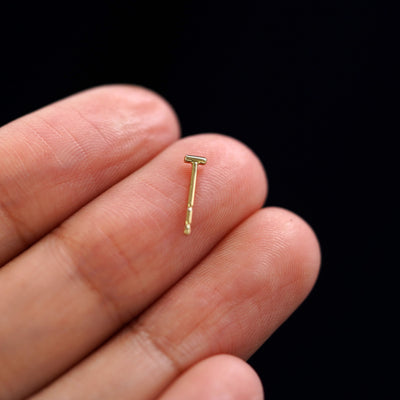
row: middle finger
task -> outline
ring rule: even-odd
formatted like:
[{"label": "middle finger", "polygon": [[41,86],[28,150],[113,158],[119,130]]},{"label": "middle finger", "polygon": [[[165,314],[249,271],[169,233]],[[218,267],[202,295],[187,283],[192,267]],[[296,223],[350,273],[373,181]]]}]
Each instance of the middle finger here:
[{"label": "middle finger", "polygon": [[[4,361],[0,367],[0,382],[7,382],[7,390],[13,398],[26,395],[39,388],[82,358],[128,321],[149,305],[210,251],[213,246],[230,230],[263,204],[266,190],[265,176],[258,160],[246,147],[231,139],[216,135],[200,135],[176,142],[144,167],[112,188],[68,220],[55,231],[0,271],[0,312],[9,324],[0,333],[0,357]],[[206,156],[209,162],[199,172],[193,232],[188,238],[182,234],[190,170],[190,166],[182,164],[185,152]],[[25,329],[14,330],[23,320]],[[16,297],[15,288],[25,288]]]}]

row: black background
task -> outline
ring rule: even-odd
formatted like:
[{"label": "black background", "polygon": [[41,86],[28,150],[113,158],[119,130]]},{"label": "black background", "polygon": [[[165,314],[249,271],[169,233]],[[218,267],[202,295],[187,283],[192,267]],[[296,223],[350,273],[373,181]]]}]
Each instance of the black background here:
[{"label": "black background", "polygon": [[262,379],[268,399],[303,399],[356,398],[369,392],[372,382],[359,374],[361,369],[368,369],[372,351],[362,321],[367,311],[373,313],[365,296],[366,288],[373,278],[375,265],[373,250],[379,252],[379,241],[373,241],[373,211],[378,176],[374,167],[383,157],[376,146],[377,139],[368,133],[378,129],[377,68],[376,58],[377,10],[375,4],[367,1],[188,1],[178,2],[90,2],[16,3],[1,6],[1,96],[0,125],[67,95],[98,84],[123,82],[144,85],[160,93],[169,100],[179,115],[184,135],[213,131],[234,136],[249,145],[263,161],[269,177],[270,193],[266,204],[286,207],[301,215],[312,225],[320,239],[323,258],[320,276],[313,292],[294,315],[284,324],[250,360]]}]

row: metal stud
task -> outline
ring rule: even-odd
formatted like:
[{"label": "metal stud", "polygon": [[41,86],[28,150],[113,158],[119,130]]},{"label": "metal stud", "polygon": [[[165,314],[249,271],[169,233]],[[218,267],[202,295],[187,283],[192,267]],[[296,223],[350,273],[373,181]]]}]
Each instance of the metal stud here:
[{"label": "metal stud", "polygon": [[197,169],[199,164],[205,165],[207,161],[205,157],[190,155],[186,155],[184,158],[184,162],[192,164],[192,168],[190,184],[189,191],[187,209],[186,218],[185,223],[184,234],[189,235],[191,232],[191,227],[193,211],[194,200],[196,184],[197,174]]}]

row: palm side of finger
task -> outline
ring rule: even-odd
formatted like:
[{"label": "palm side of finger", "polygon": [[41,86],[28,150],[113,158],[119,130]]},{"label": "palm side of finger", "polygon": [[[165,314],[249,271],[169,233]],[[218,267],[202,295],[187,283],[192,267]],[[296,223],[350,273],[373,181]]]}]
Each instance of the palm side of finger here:
[{"label": "palm side of finger", "polygon": [[[149,161],[161,148],[157,140],[147,142],[147,165],[135,160],[118,177],[111,173],[109,180],[90,192],[93,200],[82,208],[82,200],[75,202],[73,207],[63,207],[72,215],[56,229],[10,262],[0,272],[1,314],[7,322],[0,331],[0,356],[3,361],[0,368],[1,398],[21,398],[41,388],[57,377],[62,377],[38,394],[38,398],[57,398],[63,392],[74,398],[99,398],[111,388],[118,398],[127,398],[133,389],[137,399],[151,398],[158,394],[181,372],[200,359],[222,351],[247,358],[303,299],[314,282],[319,262],[316,241],[310,229],[297,217],[283,210],[271,209],[257,212],[265,197],[265,178],[259,162],[247,148],[233,140],[217,135],[200,135],[171,144],[171,139],[166,140],[161,153]],[[198,186],[195,230],[189,238],[182,235],[182,221],[190,172],[183,165],[181,155],[198,151],[208,155],[209,161]],[[96,175],[97,164],[90,170],[76,175],[76,180],[87,180]],[[130,152],[135,153],[135,136],[144,130],[143,126],[133,125]],[[154,126],[145,128],[154,136],[162,124],[153,116]],[[48,217],[47,227],[55,227],[54,210]],[[114,334],[113,338],[87,358],[89,353]],[[129,385],[119,372],[130,371]],[[15,215],[18,211],[9,206],[7,215]],[[232,168],[225,168],[232,158],[237,160]],[[175,123],[173,116],[164,117],[170,125]],[[72,187],[76,185],[73,174],[68,178]],[[24,201],[18,200],[19,210],[25,209]],[[116,334],[121,327],[132,320],[126,329]],[[65,218],[65,210],[56,220]],[[99,190],[105,192],[95,199]],[[72,124],[71,131],[80,129]]]}]

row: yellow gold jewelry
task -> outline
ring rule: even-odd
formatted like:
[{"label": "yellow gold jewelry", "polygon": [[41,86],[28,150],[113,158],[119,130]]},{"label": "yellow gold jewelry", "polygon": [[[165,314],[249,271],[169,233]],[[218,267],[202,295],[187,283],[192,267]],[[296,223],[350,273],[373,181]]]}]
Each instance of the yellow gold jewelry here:
[{"label": "yellow gold jewelry", "polygon": [[199,164],[205,165],[207,161],[205,157],[189,155],[185,155],[184,162],[192,164],[192,168],[190,184],[189,191],[187,209],[186,218],[185,223],[184,234],[189,235],[191,232],[191,228],[193,209],[195,192],[197,173],[197,168]]}]

